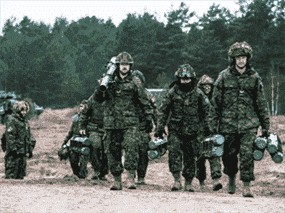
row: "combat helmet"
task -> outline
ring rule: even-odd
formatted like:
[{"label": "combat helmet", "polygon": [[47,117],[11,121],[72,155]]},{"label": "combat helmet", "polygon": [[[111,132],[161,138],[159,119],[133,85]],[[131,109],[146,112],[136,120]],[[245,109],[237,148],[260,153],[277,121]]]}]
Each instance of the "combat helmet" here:
[{"label": "combat helmet", "polygon": [[184,65],[180,65],[178,68],[178,69],[175,73],[175,75],[178,79],[183,78],[195,78],[196,80],[196,73],[195,73],[193,68],[188,64],[182,64]]},{"label": "combat helmet", "polygon": [[125,52],[123,52],[119,54],[118,55],[116,58],[115,62],[118,64],[118,63],[122,63],[133,64],[134,62],[132,56],[128,53],[124,51]]},{"label": "combat helmet", "polygon": [[251,47],[248,43],[244,41],[242,42],[237,42],[232,45],[231,46],[228,52],[228,57],[230,61],[235,57],[240,56],[247,56],[249,61],[253,56]]},{"label": "combat helmet", "polygon": [[199,79],[198,86],[199,86],[207,84],[213,85],[214,84],[214,80],[210,77],[207,75],[203,75],[200,80]]}]

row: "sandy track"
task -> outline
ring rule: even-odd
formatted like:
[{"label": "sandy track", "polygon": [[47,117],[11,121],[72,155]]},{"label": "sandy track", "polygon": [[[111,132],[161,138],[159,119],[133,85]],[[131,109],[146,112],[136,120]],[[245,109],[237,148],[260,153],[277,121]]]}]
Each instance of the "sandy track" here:
[{"label": "sandy track", "polygon": [[0,195],[1,211],[6,213],[15,212],[81,212],[154,212],[158,213],[161,212],[285,212],[285,200],[278,198],[267,198],[261,197],[249,198],[245,198],[234,196],[229,196],[228,194],[216,195],[204,193],[174,192],[153,192],[139,191],[135,190],[131,191],[124,188],[122,191],[110,191],[109,188],[99,188],[100,186],[89,187],[71,186],[55,186],[33,185],[15,185],[13,186],[4,184],[1,187]]}]

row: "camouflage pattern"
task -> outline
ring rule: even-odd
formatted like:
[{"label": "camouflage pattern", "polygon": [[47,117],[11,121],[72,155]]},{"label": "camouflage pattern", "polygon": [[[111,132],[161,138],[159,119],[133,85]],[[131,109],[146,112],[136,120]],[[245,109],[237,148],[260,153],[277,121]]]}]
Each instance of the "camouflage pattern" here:
[{"label": "camouflage pattern", "polygon": [[132,74],[140,79],[143,85],[144,85],[146,81],[144,76],[143,73],[138,70],[134,70],[133,72],[131,69]]},{"label": "camouflage pattern", "polygon": [[198,86],[201,90],[200,86],[205,85],[203,84],[208,84],[213,85],[214,84],[214,80],[210,77],[207,75],[203,75],[200,79],[198,83]]},{"label": "camouflage pattern", "polygon": [[[78,153],[73,150],[70,151],[70,156],[69,158],[71,167],[74,175],[78,176],[79,178],[83,178],[87,177],[87,165],[89,161],[90,155],[85,156]],[[79,130],[79,119],[80,115],[78,114],[76,114],[73,118],[72,126],[71,127],[69,132],[64,141],[65,145],[73,136],[80,135]]]},{"label": "camouflage pattern", "polygon": [[13,113],[13,114],[9,116],[6,124],[5,137],[6,144],[5,145],[6,150],[5,161],[5,178],[19,179],[23,179],[26,174],[26,156],[28,153],[32,153],[36,143],[31,133],[30,128],[28,121],[17,113]]},{"label": "camouflage pattern", "polygon": [[138,178],[144,178],[146,174],[149,161],[148,155],[148,151],[149,149],[148,144],[150,141],[151,140],[150,133],[148,133],[144,131],[140,131],[141,141],[140,139],[139,146],[139,157],[138,166],[137,170]]},{"label": "camouflage pattern", "polygon": [[229,49],[228,54],[229,60],[233,59],[234,57],[241,56],[247,56],[249,61],[251,59],[253,55],[252,53],[252,49],[248,43],[244,41],[242,42],[237,42],[232,45]]},{"label": "camouflage pattern", "polygon": [[[120,176],[124,170],[124,168],[129,171],[130,170],[137,170],[138,166],[138,162],[139,156],[138,152],[140,140],[140,133],[138,127],[134,126],[129,128],[125,130],[106,130],[106,138],[104,141],[104,147],[107,154],[109,166],[110,171],[113,176]],[[125,158],[124,167],[122,164],[122,149],[125,149]]]},{"label": "camouflage pattern", "polygon": [[142,108],[146,116],[146,120],[152,120],[153,111],[152,107],[148,98],[147,91],[142,87],[141,80],[135,76],[133,76],[130,72],[128,76],[123,79],[116,73],[116,83],[110,85],[110,86],[106,92],[101,92],[99,86],[95,91],[95,100],[101,103],[105,101],[104,120],[104,129],[127,129],[134,126],[138,126],[139,122],[139,111],[138,107]]},{"label": "camouflage pattern", "polygon": [[238,134],[239,133],[224,134],[225,139],[224,150],[224,154],[222,158],[224,166],[224,174],[233,177],[238,171],[238,159],[237,155],[239,154],[240,162],[240,180],[244,182],[249,182],[255,180],[254,172],[253,145],[256,138],[257,129],[250,129],[246,133],[242,133]]},{"label": "camouflage pattern", "polygon": [[133,63],[133,59],[131,55],[130,54],[126,52],[121,52],[123,53],[118,54],[118,56],[117,56],[115,61],[117,62],[115,63],[126,63],[131,64]]},{"label": "camouflage pattern", "polygon": [[[208,99],[200,89],[196,87],[192,90],[188,92],[184,92],[180,90],[178,85],[176,83],[164,97],[158,110],[158,119],[156,132],[164,130],[168,119],[169,119],[168,130],[169,134],[168,138],[169,144],[168,143],[169,157],[169,169],[172,174],[182,170],[182,163],[183,161],[184,167],[182,175],[189,181],[193,179],[195,175],[196,162],[195,157],[199,155],[200,148],[199,145],[202,139],[209,133],[209,129],[207,121],[208,113],[211,106]],[[170,118],[169,118],[170,112],[171,114]]]},{"label": "camouflage pattern", "polygon": [[104,146],[103,142],[105,131],[103,128],[104,110],[104,102],[102,103],[96,102],[93,95],[87,100],[87,104],[85,108],[81,113],[79,117],[79,125],[81,130],[86,130],[89,138],[92,142],[92,147],[90,160],[95,174],[100,174],[100,176],[104,176],[109,173],[108,166],[108,162],[106,153],[104,151]]},{"label": "camouflage pattern", "polygon": [[182,64],[184,65],[180,65],[177,71],[175,72],[175,76],[179,78],[185,78],[183,77],[192,78],[196,78],[196,73],[195,73],[193,68],[188,64]]},{"label": "camouflage pattern", "polygon": [[237,155],[240,154],[240,166],[241,180],[247,182],[254,180],[254,176],[253,171],[254,167],[253,152],[253,144],[256,137],[257,129],[261,124],[262,129],[268,131],[270,126],[268,110],[261,79],[257,73],[249,66],[246,68],[245,73],[240,74],[233,65],[220,73],[215,84],[212,101],[215,111],[210,111],[209,121],[211,124],[211,129],[215,129],[225,137],[224,150],[224,154],[222,158],[224,166],[224,173],[232,177],[237,173],[238,169],[237,165],[238,161]]},{"label": "camouflage pattern", "polygon": [[261,124],[262,129],[269,130],[269,113],[267,107],[267,103],[264,92],[263,85],[259,76],[252,68],[248,68],[242,75],[233,67],[230,67],[220,73],[216,82],[215,83],[215,87],[213,92],[213,96],[211,101],[215,110],[210,113],[210,117],[211,127],[218,127],[219,133],[244,133],[249,129],[258,128]]},{"label": "camouflage pattern", "polygon": [[203,134],[208,131],[208,126],[207,119],[209,110],[211,106],[209,99],[205,95],[199,88],[195,87],[192,91],[186,92],[181,91],[178,85],[176,85],[171,89],[170,89],[163,99],[157,113],[158,119],[157,130],[164,130],[169,116],[170,112],[172,113],[168,124],[168,131],[173,131],[181,135]]},{"label": "camouflage pattern", "polygon": [[[221,177],[222,175],[221,170],[221,166],[220,157],[213,157],[209,159],[208,160],[210,165],[211,177],[213,179],[217,179]],[[200,180],[198,181],[203,182],[206,178],[206,159],[201,157],[198,161],[197,159],[197,172],[196,177]],[[198,87],[203,91],[203,85],[208,84],[213,85],[214,83],[214,79],[213,79],[207,75],[203,75],[200,79],[198,83]],[[211,100],[212,92],[213,92],[213,88],[212,88],[210,93],[208,94],[204,93],[209,99],[210,100]]]}]

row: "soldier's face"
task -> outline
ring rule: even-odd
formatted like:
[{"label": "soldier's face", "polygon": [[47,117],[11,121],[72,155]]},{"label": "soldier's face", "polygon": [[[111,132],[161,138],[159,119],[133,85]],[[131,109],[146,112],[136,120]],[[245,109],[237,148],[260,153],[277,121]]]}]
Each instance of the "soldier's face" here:
[{"label": "soldier's face", "polygon": [[236,59],[236,65],[239,66],[237,67],[241,69],[244,68],[247,62],[247,57],[245,56],[237,56]]},{"label": "soldier's face", "polygon": [[203,84],[203,89],[205,94],[209,94],[211,91],[211,85],[205,84],[204,86]]},{"label": "soldier's face", "polygon": [[187,78],[189,79],[181,79],[181,84],[186,84],[191,82],[191,78]]},{"label": "soldier's face", "polygon": [[126,63],[120,63],[120,69],[121,73],[126,74],[130,69],[130,64]]}]

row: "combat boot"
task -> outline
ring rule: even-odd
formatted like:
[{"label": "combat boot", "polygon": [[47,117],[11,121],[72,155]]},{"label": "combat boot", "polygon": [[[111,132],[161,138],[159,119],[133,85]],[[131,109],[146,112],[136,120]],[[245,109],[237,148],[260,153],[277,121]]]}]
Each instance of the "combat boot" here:
[{"label": "combat boot", "polygon": [[128,172],[127,184],[127,188],[130,189],[136,189],[135,180],[134,182],[135,174],[135,170],[130,170],[126,171]]},{"label": "combat boot", "polygon": [[176,173],[173,173],[174,181],[174,183],[171,189],[171,191],[177,191],[182,189],[182,186],[180,180],[180,172]]},{"label": "combat boot", "polygon": [[192,180],[185,180],[185,182],[184,191],[193,192],[194,192],[194,189],[192,187]]},{"label": "combat boot", "polygon": [[232,177],[229,176],[228,191],[229,194],[234,194],[236,189],[235,178],[236,180],[236,175],[235,175]]},{"label": "combat boot", "polygon": [[122,190],[122,188],[121,175],[117,176],[113,176],[114,178],[114,182],[111,188],[109,189],[112,190]]},{"label": "combat boot", "polygon": [[138,177],[138,181],[137,184],[140,185],[146,185],[144,178],[140,177]]},{"label": "combat boot", "polygon": [[94,174],[91,179],[94,180],[98,180],[99,178],[99,176],[100,172],[95,172],[94,170]]},{"label": "combat boot", "polygon": [[251,193],[250,186],[250,182],[242,182],[244,183],[243,192],[243,197],[253,197],[253,194]]},{"label": "combat boot", "polygon": [[215,178],[217,179],[213,179],[213,191],[218,191],[223,188],[223,186],[220,182],[220,178]]}]

